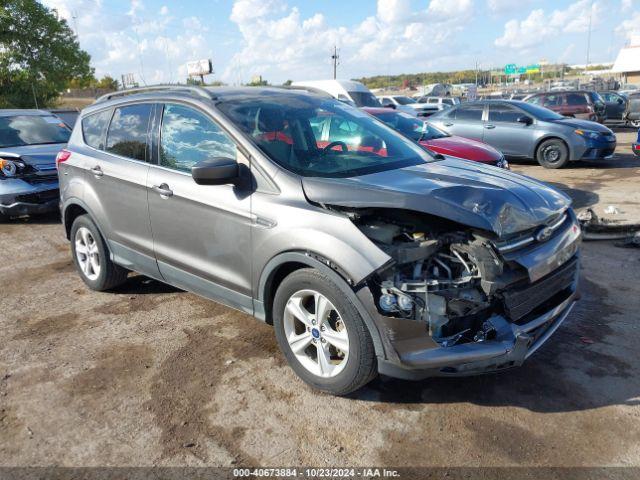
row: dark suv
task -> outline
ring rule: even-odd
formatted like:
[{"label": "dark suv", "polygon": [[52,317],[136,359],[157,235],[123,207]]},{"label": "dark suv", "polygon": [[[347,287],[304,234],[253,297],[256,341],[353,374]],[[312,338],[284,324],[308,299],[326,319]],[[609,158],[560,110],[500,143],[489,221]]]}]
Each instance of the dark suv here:
[{"label": "dark suv", "polygon": [[202,88],[173,86],[106,96],[81,113],[67,148],[58,157],[63,219],[75,264],[84,282],[94,290],[107,290],[123,282],[131,269],[238,309],[274,325],[276,339],[293,370],[312,387],[343,395],[361,387],[379,372],[405,378],[483,373],[518,366],[548,339],[568,315],[576,299],[579,258],[580,229],[567,196],[533,179],[491,166],[432,154],[358,108],[308,92],[277,88]]},{"label": "dark suv", "polygon": [[534,94],[525,98],[523,101],[544,107],[554,111],[564,116],[594,121],[602,123],[606,120],[606,105],[603,99],[597,92],[576,90],[576,91],[547,92]]}]

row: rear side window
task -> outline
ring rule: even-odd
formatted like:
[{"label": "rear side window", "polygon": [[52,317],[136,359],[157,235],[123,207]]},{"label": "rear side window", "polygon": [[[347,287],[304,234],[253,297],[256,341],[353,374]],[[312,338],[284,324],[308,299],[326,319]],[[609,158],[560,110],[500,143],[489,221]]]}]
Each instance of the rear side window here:
[{"label": "rear side window", "polygon": [[132,105],[116,108],[111,122],[107,136],[106,149],[109,152],[133,159],[144,161],[146,160],[146,149],[148,137],[148,128],[152,104],[140,104],[138,105]]},{"label": "rear side window", "polygon": [[587,97],[583,94],[568,94],[566,98],[567,104],[573,106],[588,105]]},{"label": "rear side window", "polygon": [[461,120],[481,120],[484,108],[484,105],[474,105],[466,106],[458,108],[455,112],[455,118]]},{"label": "rear side window", "polygon": [[84,141],[87,145],[100,150],[104,150],[104,136],[111,114],[111,110],[107,110],[99,112],[87,116],[82,119],[82,130]]}]

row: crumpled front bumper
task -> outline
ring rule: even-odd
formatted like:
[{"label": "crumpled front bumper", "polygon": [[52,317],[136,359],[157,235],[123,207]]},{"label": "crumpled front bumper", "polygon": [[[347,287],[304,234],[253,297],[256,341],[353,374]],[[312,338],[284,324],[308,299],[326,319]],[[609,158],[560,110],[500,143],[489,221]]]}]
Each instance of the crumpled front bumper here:
[{"label": "crumpled front bumper", "polygon": [[45,213],[58,210],[59,201],[59,186],[57,180],[48,180],[31,183],[25,180],[18,178],[0,179],[0,214],[7,216],[16,216]]},{"label": "crumpled front bumper", "polygon": [[406,352],[400,356],[401,365],[379,360],[379,372],[396,378],[415,379],[437,376],[466,376],[494,372],[519,366],[546,342],[568,316],[576,302],[579,295],[575,292],[560,304],[524,325],[516,325],[499,316],[492,317],[491,321],[498,332],[494,340],[462,344],[449,347],[443,347]]}]

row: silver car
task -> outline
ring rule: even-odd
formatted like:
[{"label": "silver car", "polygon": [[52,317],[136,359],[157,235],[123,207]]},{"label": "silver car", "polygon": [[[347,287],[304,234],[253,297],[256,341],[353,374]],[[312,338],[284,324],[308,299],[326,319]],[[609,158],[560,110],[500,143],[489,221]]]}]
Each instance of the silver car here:
[{"label": "silver car", "polygon": [[547,340],[569,313],[576,299],[581,231],[566,195],[531,179],[490,166],[433,155],[365,113],[344,103],[307,92],[275,88],[233,88],[161,87],[103,97],[80,114],[67,149],[58,156],[63,222],[78,272],[90,289],[108,290],[124,282],[132,270],[246,312],[274,326],[276,338],[291,367],[308,385],[335,394],[346,394],[360,388],[379,373],[404,378],[484,373],[518,366]]},{"label": "silver car", "polygon": [[592,160],[612,157],[616,147],[616,136],[610,129],[596,122],[565,117],[546,108],[520,101],[498,100],[485,100],[476,102],[469,102],[435,114],[429,118],[429,122],[451,134],[484,142],[499,150],[509,159],[534,159],[545,168],[560,168],[575,160]]}]

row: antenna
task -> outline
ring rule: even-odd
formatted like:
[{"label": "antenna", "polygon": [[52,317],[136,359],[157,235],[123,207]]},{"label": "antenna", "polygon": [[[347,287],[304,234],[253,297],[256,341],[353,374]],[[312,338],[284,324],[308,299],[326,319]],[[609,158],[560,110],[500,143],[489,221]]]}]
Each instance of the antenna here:
[{"label": "antenna", "polygon": [[334,45],[334,48],[333,53],[331,57],[333,65],[333,79],[337,79],[337,65],[339,64],[339,60],[340,56],[339,57],[337,46]]}]

